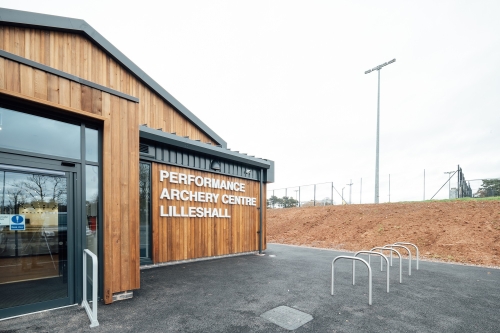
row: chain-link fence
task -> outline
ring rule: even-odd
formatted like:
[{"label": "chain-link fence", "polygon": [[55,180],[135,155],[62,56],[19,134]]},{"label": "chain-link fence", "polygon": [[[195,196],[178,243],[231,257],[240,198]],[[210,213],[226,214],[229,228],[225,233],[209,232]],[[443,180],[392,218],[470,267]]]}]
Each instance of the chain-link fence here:
[{"label": "chain-link fence", "polygon": [[489,178],[485,179],[475,179],[468,181],[472,193],[472,197],[478,198],[491,197],[495,197],[500,196],[500,178]]},{"label": "chain-link fence", "polygon": [[[403,172],[381,175],[379,180],[380,188],[379,203],[392,202],[452,199],[470,197],[489,197],[500,196],[500,178],[491,178],[467,180],[460,166],[454,170],[443,172],[443,170],[436,168],[421,170],[407,170]],[[369,203],[375,202],[374,191],[375,178],[363,177],[342,182],[338,181],[268,190],[267,195],[267,204],[269,208],[280,208]]]},{"label": "chain-link fence", "polygon": [[324,183],[314,184],[271,190],[269,190],[267,194],[267,206],[271,208],[305,207],[310,206],[318,206],[333,205],[342,202],[342,195],[337,190],[333,184],[333,182],[328,182]]}]

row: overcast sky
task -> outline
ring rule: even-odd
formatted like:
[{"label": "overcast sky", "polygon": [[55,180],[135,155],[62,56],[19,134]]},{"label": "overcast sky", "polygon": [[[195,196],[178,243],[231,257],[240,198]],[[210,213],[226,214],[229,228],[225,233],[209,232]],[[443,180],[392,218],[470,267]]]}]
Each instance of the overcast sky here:
[{"label": "overcast sky", "polygon": [[[381,70],[380,202],[389,201],[389,173],[391,201],[423,200],[424,192],[424,168],[426,173],[425,196],[427,200],[448,180],[444,172],[455,170],[459,163],[467,179],[500,177],[500,1],[241,1],[48,1],[0,0],[2,7],[84,19],[100,33],[224,139],[231,149],[273,160],[276,164],[275,183],[267,185],[269,190],[330,181],[347,198],[352,178],[352,203],[366,203],[374,201],[377,96],[377,72],[363,74],[367,70],[396,57],[396,62]],[[318,199],[330,195],[330,185],[324,185]],[[447,185],[435,198],[446,198]],[[309,195],[304,187],[301,199]],[[335,193],[334,200],[340,204],[340,197]],[[297,196],[293,188],[287,194]],[[275,191],[281,197],[285,192]]]}]

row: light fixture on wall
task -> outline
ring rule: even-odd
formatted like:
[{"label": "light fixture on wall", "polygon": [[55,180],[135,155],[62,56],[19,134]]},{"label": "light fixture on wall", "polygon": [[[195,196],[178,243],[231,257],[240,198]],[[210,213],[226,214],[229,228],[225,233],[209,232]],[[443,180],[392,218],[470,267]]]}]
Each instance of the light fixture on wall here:
[{"label": "light fixture on wall", "polygon": [[218,171],[221,169],[220,162],[216,161],[217,160],[212,160],[210,168],[213,170]]},{"label": "light fixture on wall", "polygon": [[245,173],[248,177],[250,175],[252,171],[250,169],[246,169],[245,172]]}]

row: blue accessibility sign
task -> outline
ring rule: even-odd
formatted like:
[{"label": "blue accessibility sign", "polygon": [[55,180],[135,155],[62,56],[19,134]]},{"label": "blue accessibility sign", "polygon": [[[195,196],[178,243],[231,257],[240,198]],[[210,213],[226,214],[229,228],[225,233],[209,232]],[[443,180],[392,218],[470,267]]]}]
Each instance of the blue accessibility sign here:
[{"label": "blue accessibility sign", "polygon": [[24,221],[24,217],[20,215],[13,215],[11,219],[12,222],[18,224],[23,223]]},{"label": "blue accessibility sign", "polygon": [[11,219],[10,230],[25,230],[25,217],[21,215],[12,215]]}]

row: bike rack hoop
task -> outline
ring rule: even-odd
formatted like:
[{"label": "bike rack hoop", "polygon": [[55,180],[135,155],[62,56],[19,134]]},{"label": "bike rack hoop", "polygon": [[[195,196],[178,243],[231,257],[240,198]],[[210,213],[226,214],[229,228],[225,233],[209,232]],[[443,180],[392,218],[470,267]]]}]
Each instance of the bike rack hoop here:
[{"label": "bike rack hoop", "polygon": [[[390,247],[388,248],[396,247],[403,248],[408,252],[409,260],[409,276],[411,276],[411,267],[412,257],[411,252],[408,247],[407,247],[403,245],[391,244],[387,244],[383,246],[386,247]],[[392,252],[391,253],[392,255]]]},{"label": "bike rack hoop", "polygon": [[[370,251],[379,250],[382,252],[383,251],[391,251],[391,259],[392,257],[392,252],[394,252],[398,255],[399,259],[399,279],[400,277],[399,283],[402,283],[402,257],[400,253],[396,250],[392,248],[386,247],[375,247],[370,250]],[[382,258],[381,260],[381,272],[383,269],[382,265],[383,263]],[[392,265],[392,259],[391,261],[391,267]]]},{"label": "bike rack hoop", "polygon": [[407,242],[396,242],[395,245],[409,245],[414,247],[416,251],[416,269],[419,270],[419,250],[417,246],[415,244]]},{"label": "bike rack hoop", "polygon": [[[389,280],[390,272],[389,262],[387,258],[384,254],[378,252],[372,251],[368,251],[362,250],[364,251],[359,251],[354,254],[354,257],[356,257],[360,254],[368,254],[370,259],[371,254],[376,255],[377,255],[381,257],[381,262],[383,258],[385,260],[387,264],[386,283],[386,289],[388,294],[389,292]],[[355,262],[353,259],[352,266],[352,270],[353,278],[352,276],[353,281],[353,285],[355,285]]]},{"label": "bike rack hoop", "polygon": [[363,262],[367,267],[368,268],[369,290],[369,300],[368,304],[372,306],[372,271],[370,265],[364,259],[352,256],[338,256],[333,259],[331,266],[331,294],[333,297],[334,293],[334,272],[335,262],[340,259],[348,259],[350,260]]}]

